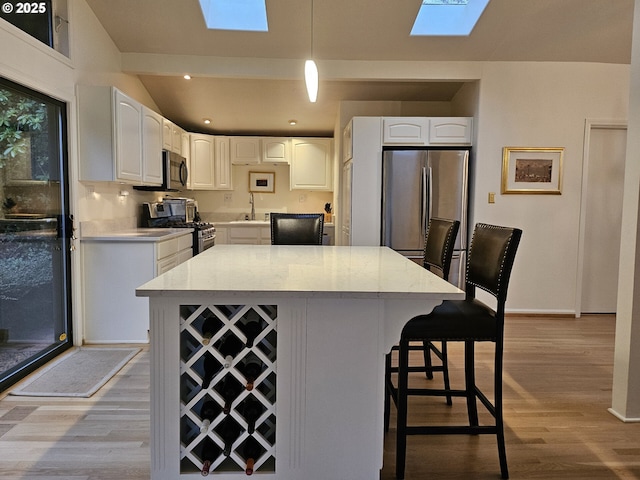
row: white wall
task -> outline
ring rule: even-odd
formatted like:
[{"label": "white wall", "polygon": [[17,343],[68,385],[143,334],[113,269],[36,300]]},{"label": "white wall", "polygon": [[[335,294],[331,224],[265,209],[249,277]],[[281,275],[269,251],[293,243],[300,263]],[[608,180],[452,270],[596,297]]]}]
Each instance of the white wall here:
[{"label": "white wall", "polygon": [[[507,307],[511,311],[535,312],[574,313],[575,307],[578,238],[580,211],[584,127],[586,119],[625,119],[628,113],[629,69],[628,65],[492,62],[484,65],[480,87],[475,158],[472,220],[520,227],[524,232],[513,271]],[[500,195],[502,149],[506,146],[535,147],[565,147],[562,195]],[[496,192],[496,204],[487,204],[488,192]]]}]

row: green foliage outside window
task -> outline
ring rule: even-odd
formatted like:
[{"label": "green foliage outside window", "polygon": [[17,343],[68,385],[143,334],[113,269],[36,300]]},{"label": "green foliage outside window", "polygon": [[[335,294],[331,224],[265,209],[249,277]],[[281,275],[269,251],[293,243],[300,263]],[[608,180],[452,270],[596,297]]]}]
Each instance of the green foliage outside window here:
[{"label": "green foliage outside window", "polygon": [[31,180],[49,180],[49,155],[47,146],[48,138],[47,106],[42,102],[5,89],[0,88],[0,169],[5,168],[8,162],[12,160],[31,161]]}]

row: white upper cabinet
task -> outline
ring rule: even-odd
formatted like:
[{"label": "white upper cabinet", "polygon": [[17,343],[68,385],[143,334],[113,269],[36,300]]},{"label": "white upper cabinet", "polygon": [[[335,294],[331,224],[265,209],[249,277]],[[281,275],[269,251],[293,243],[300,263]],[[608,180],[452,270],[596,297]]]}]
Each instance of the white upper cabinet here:
[{"label": "white upper cabinet", "polygon": [[332,156],[332,147],[333,143],[332,139],[326,138],[293,138],[291,143],[290,186],[291,190],[299,189],[310,190],[332,191],[333,187],[332,174],[333,169]]},{"label": "white upper cabinet", "polygon": [[191,188],[195,190],[214,190],[214,159],[215,153],[214,136],[210,135],[191,133],[190,157],[191,169],[190,168]]},{"label": "white upper cabinet", "polygon": [[438,117],[429,119],[429,145],[471,145],[472,139],[472,117]]},{"label": "white upper cabinet", "polygon": [[428,119],[423,117],[385,117],[383,120],[383,144],[387,144],[424,145],[428,143]]},{"label": "white upper cabinet", "polygon": [[142,153],[143,163],[142,168],[144,184],[162,184],[163,179],[162,156],[162,136],[163,120],[162,116],[150,109],[143,106],[142,111],[142,117],[143,127],[142,136],[143,144]]},{"label": "white upper cabinet", "polygon": [[182,139],[181,137],[183,130],[178,126],[169,120],[165,118],[163,121],[163,149],[179,154],[183,156],[182,147]]},{"label": "white upper cabinet", "polygon": [[342,143],[343,149],[343,162],[347,162],[349,160],[353,157],[353,136],[352,138],[353,121],[350,121],[344,129],[343,132],[343,139]]},{"label": "white upper cabinet", "polygon": [[79,85],[77,89],[78,107],[78,139],[80,174],[79,179],[83,181],[111,181],[139,185],[160,185],[162,181],[162,153],[156,155],[158,146],[161,145],[161,130],[158,118],[154,113],[113,87]]},{"label": "white upper cabinet", "polygon": [[193,190],[233,190],[232,177],[232,172],[229,153],[229,149],[230,141],[229,137],[208,135],[206,134],[190,134],[191,138],[190,159],[191,166],[189,175],[191,179],[190,185]]},{"label": "white upper cabinet", "polygon": [[423,145],[427,146],[434,145],[470,145],[472,140],[472,117],[383,117],[383,145]]},{"label": "white upper cabinet", "polygon": [[116,170],[116,176],[118,179],[127,180],[134,182],[142,182],[142,105],[116,90],[115,93],[115,120]]},{"label": "white upper cabinet", "polygon": [[261,139],[262,147],[262,163],[281,164],[289,164],[290,162],[291,139],[287,137],[264,137]]},{"label": "white upper cabinet", "polygon": [[230,157],[230,138],[223,136],[216,136],[214,139],[214,189],[219,190],[233,190],[232,177],[232,171]]},{"label": "white upper cabinet", "polygon": [[256,164],[260,163],[261,150],[260,147],[260,137],[230,137],[230,146],[231,164],[238,165]]}]

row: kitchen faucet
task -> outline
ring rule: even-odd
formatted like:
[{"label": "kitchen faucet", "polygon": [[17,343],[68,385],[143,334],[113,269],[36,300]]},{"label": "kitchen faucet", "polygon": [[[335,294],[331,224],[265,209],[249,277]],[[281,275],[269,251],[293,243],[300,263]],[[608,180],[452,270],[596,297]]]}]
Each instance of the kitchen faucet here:
[{"label": "kitchen faucet", "polygon": [[255,207],[254,196],[253,192],[250,192],[250,198],[249,202],[251,205],[251,209],[250,220],[255,220]]}]

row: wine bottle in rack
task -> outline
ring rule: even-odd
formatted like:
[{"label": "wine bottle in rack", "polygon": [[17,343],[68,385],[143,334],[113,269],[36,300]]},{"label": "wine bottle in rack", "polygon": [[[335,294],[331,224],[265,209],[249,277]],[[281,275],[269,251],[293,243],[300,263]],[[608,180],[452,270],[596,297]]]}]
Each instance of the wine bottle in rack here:
[{"label": "wine bottle in rack", "polygon": [[249,348],[253,347],[254,342],[256,338],[262,331],[262,326],[259,320],[251,320],[244,324],[239,324],[240,328],[247,338],[246,345]]},{"label": "wine bottle in rack", "polygon": [[232,448],[235,441],[239,436],[241,432],[241,429],[237,422],[231,417],[226,417],[225,419],[216,430],[219,435],[224,442],[224,447],[223,454],[228,457],[231,453]]},{"label": "wine bottle in rack", "polygon": [[211,466],[213,462],[220,454],[220,449],[211,438],[207,436],[203,441],[201,445],[201,455],[202,465],[201,472],[202,476],[207,476],[210,472]]},{"label": "wine bottle in rack", "polygon": [[201,328],[202,336],[202,344],[207,345],[209,344],[217,328],[217,324],[219,323],[215,317],[207,317],[204,321]]},{"label": "wine bottle in rack", "polygon": [[238,396],[242,391],[242,387],[238,381],[231,375],[227,375],[224,380],[220,392],[223,398],[225,403],[222,411],[226,414],[230,413],[232,404]]},{"label": "wine bottle in rack", "polygon": [[245,400],[242,411],[243,416],[248,425],[247,429],[247,433],[251,435],[255,430],[255,425],[257,420],[263,411],[262,405],[257,400],[253,399],[251,395]]},{"label": "wine bottle in rack", "polygon": [[202,389],[207,389],[210,385],[213,378],[220,369],[219,364],[216,359],[209,355],[205,353],[203,362],[204,374],[202,384]]},{"label": "wine bottle in rack", "polygon": [[249,437],[245,443],[243,449],[243,456],[245,460],[246,466],[245,471],[246,475],[253,475],[255,462],[260,456],[262,451],[262,448],[254,437]]},{"label": "wine bottle in rack", "polygon": [[200,417],[202,421],[200,429],[200,433],[206,433],[210,426],[212,421],[217,417],[221,410],[219,404],[214,401],[210,400],[203,403],[200,412]]},{"label": "wine bottle in rack", "polygon": [[233,334],[228,334],[223,340],[218,349],[220,353],[225,359],[225,360],[223,365],[225,369],[230,367],[234,357],[244,348],[244,344],[242,342],[238,337]]},{"label": "wine bottle in rack", "polygon": [[263,370],[263,365],[261,361],[254,355],[248,355],[241,364],[238,365],[238,369],[244,376],[246,380],[246,388],[249,392],[253,389],[255,380],[260,374]]}]

